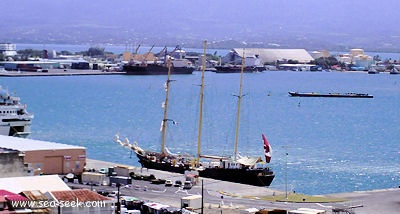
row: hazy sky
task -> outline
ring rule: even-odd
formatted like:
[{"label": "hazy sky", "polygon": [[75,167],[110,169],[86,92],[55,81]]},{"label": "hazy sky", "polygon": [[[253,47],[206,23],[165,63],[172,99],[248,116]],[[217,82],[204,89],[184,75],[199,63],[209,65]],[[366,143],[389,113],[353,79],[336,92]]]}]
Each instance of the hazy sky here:
[{"label": "hazy sky", "polygon": [[[292,38],[310,38],[321,39],[325,36],[333,38],[343,36],[360,36],[365,39],[378,37],[382,40],[391,40],[395,42],[400,34],[399,21],[400,0],[383,0],[379,1],[365,0],[251,0],[149,0],[144,1],[126,0],[0,0],[0,6],[2,10],[2,21],[0,25],[1,35],[0,40],[6,38],[8,33],[14,37],[16,32],[21,36],[37,31],[41,32],[46,31],[55,37],[62,32],[64,34],[71,33],[70,37],[83,32],[90,33],[96,29],[114,31],[114,35],[119,35],[119,39],[127,39],[131,37],[171,37],[180,38],[243,39],[247,37],[281,39],[286,35]],[[97,35],[95,31],[89,37],[95,39]]]}]

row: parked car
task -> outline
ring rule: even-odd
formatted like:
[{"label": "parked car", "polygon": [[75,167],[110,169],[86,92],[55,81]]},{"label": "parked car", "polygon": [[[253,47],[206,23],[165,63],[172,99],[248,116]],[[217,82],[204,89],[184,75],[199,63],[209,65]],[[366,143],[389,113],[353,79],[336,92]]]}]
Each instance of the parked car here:
[{"label": "parked car", "polygon": [[154,178],[156,179],[152,179],[151,182],[153,184],[165,184],[166,180],[164,179],[160,179]]},{"label": "parked car", "polygon": [[185,181],[184,184],[183,189],[191,189],[192,187],[193,186],[191,181]]},{"label": "parked car", "polygon": [[108,169],[106,168],[101,168],[100,170],[99,168],[99,173],[106,174],[108,173]]},{"label": "parked car", "polygon": [[118,194],[118,191],[113,191],[109,193],[108,196],[109,197],[116,198]]},{"label": "parked car", "polygon": [[182,182],[180,180],[176,180],[174,184],[174,187],[178,187],[182,186]]},{"label": "parked car", "polygon": [[170,180],[166,180],[165,182],[165,186],[172,186],[173,184],[174,183]]}]

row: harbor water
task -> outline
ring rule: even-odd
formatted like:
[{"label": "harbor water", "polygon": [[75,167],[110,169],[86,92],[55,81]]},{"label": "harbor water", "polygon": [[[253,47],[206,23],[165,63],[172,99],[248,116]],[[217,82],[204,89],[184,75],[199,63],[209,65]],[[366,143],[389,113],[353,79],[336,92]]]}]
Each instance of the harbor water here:
[{"label": "harbor water", "polygon": [[[241,155],[263,156],[262,132],[267,137],[273,151],[270,165],[276,174],[275,180],[271,183],[271,188],[294,191],[307,194],[323,194],[399,187],[400,180],[400,75],[379,74],[371,75],[364,72],[302,72],[273,71],[260,73],[248,73],[244,75],[242,107],[240,120],[239,149]],[[132,142],[136,141],[142,148],[159,150],[161,140],[160,125],[163,113],[162,106],[165,97],[164,84],[167,76],[94,75],[96,76],[26,77],[0,77],[0,85],[16,93],[27,106],[28,111],[35,115],[30,138],[87,147],[88,158],[138,166],[137,158],[128,150],[113,142],[114,135],[118,133],[122,139],[126,137]],[[240,74],[218,74],[206,71],[205,80],[205,94],[203,122],[202,153],[218,155],[230,155],[234,152],[237,97]],[[172,76],[173,81],[170,88],[167,136],[167,146],[171,152],[193,154],[197,152],[197,137],[199,105],[199,97],[201,73],[196,71],[193,75],[180,75]],[[372,94],[375,98],[310,98],[288,97],[288,91],[332,93],[337,92],[342,93],[351,92]]]}]

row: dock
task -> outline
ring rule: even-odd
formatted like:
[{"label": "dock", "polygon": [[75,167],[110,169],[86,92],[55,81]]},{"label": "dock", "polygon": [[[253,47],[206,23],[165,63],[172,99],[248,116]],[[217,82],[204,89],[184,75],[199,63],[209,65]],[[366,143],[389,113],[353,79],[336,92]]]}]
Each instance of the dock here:
[{"label": "dock", "polygon": [[[303,203],[299,203],[272,201],[266,200],[269,196],[280,195],[285,193],[274,189],[221,181],[205,178],[201,178],[204,182],[205,194],[205,213],[214,214],[220,213],[239,214],[246,208],[265,208],[269,210],[278,209],[290,210],[298,208],[303,208],[322,209],[332,213],[352,212],[355,213],[396,213],[400,207],[398,203],[400,190],[400,186],[395,188],[369,191],[360,191],[322,195],[322,197],[332,198],[341,198],[346,200],[343,202]],[[156,187],[147,184],[143,184],[150,189],[146,191],[130,188],[125,188],[121,191],[145,200],[156,200],[158,202],[174,206],[179,207],[180,198],[186,195],[197,194],[201,194],[201,184],[197,184],[188,192],[179,191],[167,193],[163,184]],[[176,179],[183,179],[183,175],[181,174],[167,172],[142,168],[137,166],[133,166],[135,172],[146,175],[153,174],[158,178],[175,180]],[[105,167],[111,167],[119,164],[91,159],[87,159],[87,168],[99,169]],[[103,187],[95,187],[98,189]]]},{"label": "dock", "polygon": [[[271,196],[277,194],[283,194],[284,192],[276,190],[270,188],[254,186],[242,184],[223,181],[218,181],[213,179],[201,178],[207,182],[207,187],[215,192],[220,192],[218,193],[225,194],[235,196],[256,197],[260,197]],[[143,168],[135,166],[126,165],[118,164],[97,160],[87,159],[86,168],[92,168],[97,170],[101,168],[105,168],[118,165],[121,166],[133,167],[135,173],[137,174],[148,175],[152,174],[161,179],[170,179],[179,178],[183,179],[184,175],[182,174],[150,169]]]},{"label": "dock", "polygon": [[112,71],[94,70],[90,70],[84,69],[86,70],[72,69],[49,69],[45,72],[41,72],[21,71],[13,71],[1,70],[0,72],[0,76],[7,77],[18,77],[39,76],[66,76],[85,75],[121,75],[126,73],[122,71]]}]

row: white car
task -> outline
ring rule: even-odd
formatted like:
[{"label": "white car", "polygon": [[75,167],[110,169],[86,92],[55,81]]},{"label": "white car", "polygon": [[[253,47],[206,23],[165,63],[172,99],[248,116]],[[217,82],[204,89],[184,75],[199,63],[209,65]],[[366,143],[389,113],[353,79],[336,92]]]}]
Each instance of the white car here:
[{"label": "white car", "polygon": [[173,184],[172,180],[166,180],[165,182],[165,186],[172,186]]},{"label": "white car", "polygon": [[116,198],[118,194],[118,191],[112,191],[112,192],[108,194],[108,197]]},{"label": "white car", "polygon": [[108,169],[106,168],[101,168],[100,170],[99,168],[99,173],[106,174],[108,173]]}]

